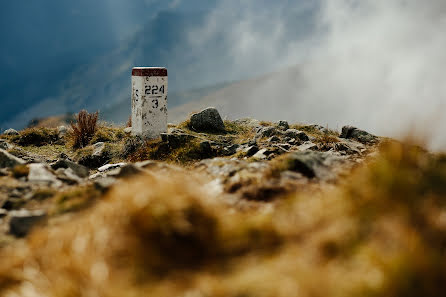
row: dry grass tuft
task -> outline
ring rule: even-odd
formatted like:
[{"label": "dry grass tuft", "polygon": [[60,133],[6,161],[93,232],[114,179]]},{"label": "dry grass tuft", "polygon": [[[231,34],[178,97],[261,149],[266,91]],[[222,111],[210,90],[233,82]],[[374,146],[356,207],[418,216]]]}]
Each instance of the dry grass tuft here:
[{"label": "dry grass tuft", "polygon": [[71,124],[72,131],[73,135],[73,147],[78,148],[84,147],[88,145],[95,134],[97,128],[98,112],[90,114],[85,110],[81,110],[77,116],[77,120],[76,124],[72,123]]}]

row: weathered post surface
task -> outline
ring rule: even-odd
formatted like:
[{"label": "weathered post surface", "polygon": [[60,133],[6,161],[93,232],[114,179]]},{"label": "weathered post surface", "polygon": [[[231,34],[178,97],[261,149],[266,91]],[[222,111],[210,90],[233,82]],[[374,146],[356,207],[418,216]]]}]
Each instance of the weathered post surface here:
[{"label": "weathered post surface", "polygon": [[160,67],[135,67],[132,71],[132,115],[131,119],[132,125],[132,134],[136,136],[140,136],[147,139],[154,139],[160,137],[160,134],[167,132],[167,102],[168,80],[167,69]]}]

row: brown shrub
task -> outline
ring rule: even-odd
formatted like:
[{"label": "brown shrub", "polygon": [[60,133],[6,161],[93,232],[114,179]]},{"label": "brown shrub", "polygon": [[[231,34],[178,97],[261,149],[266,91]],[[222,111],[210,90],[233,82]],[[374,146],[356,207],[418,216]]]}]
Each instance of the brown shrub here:
[{"label": "brown shrub", "polygon": [[85,110],[81,110],[77,116],[77,124],[71,123],[71,127],[73,132],[73,136],[74,140],[73,147],[77,148],[87,146],[90,142],[95,133],[97,128],[98,112],[91,114]]}]

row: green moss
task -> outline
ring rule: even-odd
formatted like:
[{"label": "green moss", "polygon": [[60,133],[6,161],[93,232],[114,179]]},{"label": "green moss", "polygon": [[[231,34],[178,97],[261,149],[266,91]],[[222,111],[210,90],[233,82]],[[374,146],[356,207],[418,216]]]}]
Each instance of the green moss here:
[{"label": "green moss", "polygon": [[19,132],[19,135],[14,137],[12,141],[22,146],[41,146],[45,145],[52,144],[58,141],[58,134],[56,129],[42,128],[29,128]]}]

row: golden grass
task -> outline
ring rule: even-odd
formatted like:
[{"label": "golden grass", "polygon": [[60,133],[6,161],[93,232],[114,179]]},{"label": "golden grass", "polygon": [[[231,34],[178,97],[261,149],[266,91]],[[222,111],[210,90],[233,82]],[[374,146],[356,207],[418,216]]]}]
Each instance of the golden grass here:
[{"label": "golden grass", "polygon": [[150,175],[126,182],[115,188],[93,208],[68,223],[35,231],[27,242],[14,244],[0,250],[0,294],[6,295],[14,293],[29,296],[36,292],[46,296],[142,296],[149,292],[151,296],[258,296],[273,297],[306,296],[441,296],[446,288],[446,256],[444,252],[446,231],[446,157],[427,153],[414,146],[395,143],[385,143],[381,149],[381,156],[361,168],[339,185],[310,193],[297,193],[268,207],[240,211],[224,203],[224,199],[209,192],[202,185],[208,182],[206,178],[188,173]]}]

